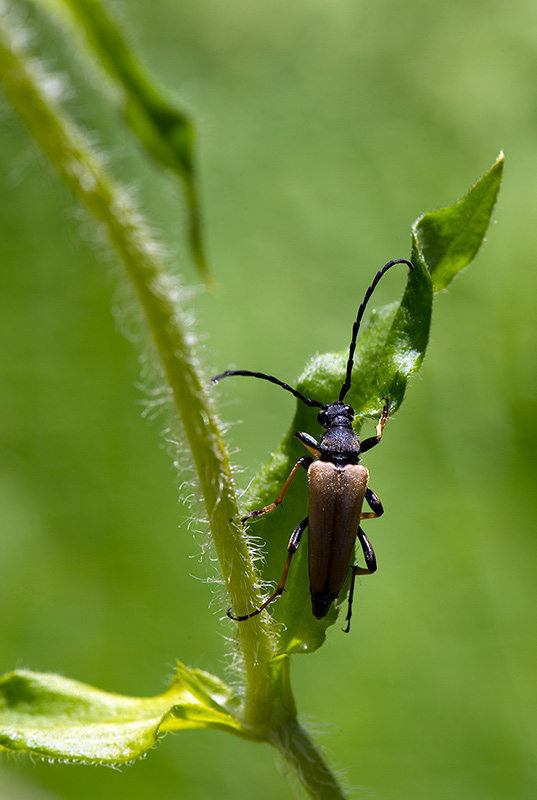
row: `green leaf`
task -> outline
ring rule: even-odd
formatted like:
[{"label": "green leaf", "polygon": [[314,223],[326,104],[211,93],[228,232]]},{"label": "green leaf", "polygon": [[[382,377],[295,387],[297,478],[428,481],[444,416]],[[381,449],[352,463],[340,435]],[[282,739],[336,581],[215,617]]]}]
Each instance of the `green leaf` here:
[{"label": "green leaf", "polygon": [[144,756],[165,732],[197,728],[213,728],[244,736],[250,736],[235,715],[240,703],[231,689],[217,678],[199,670],[191,670],[178,663],[176,677],[165,694],[149,698],[128,697],[99,690],[85,684],[53,674],[41,674],[28,671],[15,671],[0,679],[0,749],[32,753],[46,758],[88,763],[120,765]]},{"label": "green leaf", "polygon": [[471,263],[483,243],[500,187],[503,172],[504,156],[501,152],[496,161],[489,170],[469,191],[460,202],[451,207],[430,212],[419,218],[413,226],[413,238],[431,274],[435,292],[445,288],[460,271]]},{"label": "green leaf", "polygon": [[[416,260],[414,272],[410,273],[401,303],[388,306],[371,315],[369,322],[361,332],[351,388],[346,399],[353,407],[359,420],[368,417],[379,418],[384,396],[389,397],[393,412],[402,401],[408,377],[420,366],[428,340],[433,294],[429,272],[420,260]],[[273,606],[273,616],[285,625],[279,640],[280,652],[311,652],[323,643],[327,627],[335,622],[337,615],[334,605],[325,620],[316,620],[312,615],[308,583],[307,536],[293,559],[284,595]],[[294,436],[296,430],[303,430],[319,436],[316,413],[299,403],[294,421],[279,450],[251,487],[252,499],[248,498],[248,508],[262,507],[274,499],[294,464],[305,451]],[[286,542],[297,523],[307,515],[307,497],[306,474],[301,470],[288,493],[283,507],[253,523],[250,530],[268,543],[267,568],[276,572],[282,569],[286,550]],[[296,385],[305,395],[327,403],[337,398],[343,381],[348,351],[315,357],[310,361]]]},{"label": "green leaf", "polygon": [[76,47],[77,56],[89,48],[97,62],[120,90],[123,114],[127,123],[152,159],[160,165],[172,171],[182,182],[189,213],[189,241],[192,255],[201,276],[208,286],[213,284],[204,253],[199,197],[194,159],[195,132],[191,119],[156,81],[127,40],[120,25],[100,0],[35,0],[47,10],[70,24],[77,33],[81,33],[87,48]]},{"label": "green leaf", "polygon": [[[415,270],[409,273],[406,287],[400,302],[370,312],[369,320],[360,332],[353,370],[352,386],[346,399],[355,409],[357,430],[365,418],[379,420],[384,396],[389,398],[391,415],[398,409],[404,397],[408,380],[420,367],[428,344],[434,295],[474,258],[485,236],[501,181],[503,158],[501,154],[494,165],[460,202],[451,207],[423,215],[413,224],[411,260]],[[309,594],[306,533],[303,543],[293,558],[284,594],[271,607],[271,612],[279,624],[279,653],[312,652],[323,643],[327,629],[338,617],[335,603],[325,620],[316,620],[312,614]],[[263,541],[266,564],[263,580],[279,581],[285,560],[288,539],[295,527],[307,514],[307,479],[304,470],[300,470],[286,496],[283,506],[251,523],[250,532]],[[246,500],[246,510],[263,507],[273,501],[297,460],[306,453],[294,435],[296,431],[307,431],[318,437],[320,433],[315,411],[298,402],[295,418],[279,449],[251,485]],[[337,398],[344,378],[348,350],[318,356],[310,361],[297,383],[297,388],[306,396],[328,404]],[[361,276],[357,293],[357,307],[366,288]],[[236,612],[242,614],[251,609],[237,607]],[[389,421],[384,436],[389,436]],[[370,483],[374,491],[374,474]]]}]

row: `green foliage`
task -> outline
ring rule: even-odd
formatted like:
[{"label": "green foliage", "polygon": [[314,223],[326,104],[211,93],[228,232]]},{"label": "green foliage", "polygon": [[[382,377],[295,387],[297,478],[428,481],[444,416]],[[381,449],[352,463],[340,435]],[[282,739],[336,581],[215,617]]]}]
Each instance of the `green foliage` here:
[{"label": "green foliage", "polygon": [[435,293],[446,288],[456,275],[471,263],[480,248],[489,225],[499,189],[503,170],[503,154],[500,154],[497,161],[479,182],[475,184],[461,201],[450,208],[429,212],[418,219],[413,227],[413,260],[420,259],[427,265]]},{"label": "green foliage", "polygon": [[154,746],[158,738],[168,732],[209,727],[239,734],[245,731],[239,720],[227,709],[232,707],[236,713],[240,702],[226,685],[200,670],[190,670],[178,663],[176,677],[165,694],[150,698],[133,698],[102,691],[76,681],[53,675],[19,671],[7,675],[0,679],[0,716],[2,720],[0,747],[11,751],[22,751],[51,759],[105,765],[121,765],[142,757]]},{"label": "green foliage", "polygon": [[[268,613],[238,627],[239,644],[245,667],[244,685],[238,693],[211,674],[179,666],[177,676],[167,692],[154,698],[123,697],[52,675],[21,672],[7,674],[0,687],[2,747],[62,760],[116,764],[139,758],[166,731],[194,728],[223,729],[251,740],[271,742],[293,766],[311,796],[340,797],[344,795],[322,758],[298,724],[289,671],[289,654],[315,651],[325,639],[326,627],[336,621],[336,607],[326,621],[316,622],[310,612],[305,545],[294,559],[286,595],[269,610],[278,624],[272,625]],[[177,306],[177,288],[154,253],[157,249],[135,208],[112,180],[71,121],[49,98],[21,52],[4,43],[1,66],[7,94],[24,122],[76,196],[103,225],[137,291],[191,447],[215,540],[215,548],[234,609],[242,613],[260,602],[257,578],[237,516],[226,455],[198,369],[198,362]],[[446,286],[473,259],[485,235],[500,184],[503,162],[501,157],[459,204],[421,217],[413,226],[412,259],[415,266],[400,303],[375,311],[361,334],[349,400],[360,418],[378,418],[383,393],[389,396],[394,412],[402,402],[409,377],[420,367],[428,344],[433,294]],[[150,90],[128,65],[131,55],[96,3],[70,3],[81,21],[89,9],[85,27],[95,52],[126,93],[125,114],[153,157],[188,180],[192,140],[190,121]],[[304,511],[304,483],[302,475],[282,510],[252,525],[252,532],[262,537],[267,554],[266,580],[279,579],[288,535]],[[314,415],[301,407],[279,451],[251,487],[246,507],[256,507],[273,499],[301,450],[293,438],[294,430],[316,431]],[[333,399],[342,381],[347,351],[313,358],[297,383],[302,392],[324,401]]]},{"label": "green foliage", "polygon": [[[199,193],[196,180],[194,152],[195,136],[194,127],[190,118],[168,95],[153,78],[130,46],[120,26],[100,0],[35,0],[48,11],[72,24],[93,58],[87,60],[91,66],[99,65],[119,90],[120,101],[126,122],[145,148],[148,155],[161,166],[172,171],[183,184],[189,217],[189,241],[191,252],[202,279],[210,286],[213,282],[205,257],[201,228]],[[76,48],[77,54],[84,53],[85,46]]]},{"label": "green foliage", "polygon": [[[355,409],[358,427],[364,418],[379,418],[385,395],[389,398],[392,412],[397,410],[403,399],[408,380],[421,365],[428,344],[434,294],[445,287],[456,274],[472,262],[485,236],[500,186],[503,169],[503,154],[493,166],[470,190],[460,202],[451,207],[423,215],[413,224],[411,258],[415,270],[409,273],[406,287],[401,301],[372,313],[369,323],[360,334],[351,389],[346,399]],[[272,612],[282,627],[279,634],[278,653],[314,652],[324,641],[326,629],[336,621],[336,612],[333,608],[325,620],[312,618],[308,586],[306,547],[301,547],[294,557],[285,593],[274,605]],[[246,509],[260,508],[272,502],[303,449],[293,436],[296,430],[316,431],[315,413],[297,400],[296,416],[283,442],[267,466],[251,485],[246,504]],[[250,528],[263,540],[267,563],[266,578],[277,579],[281,570],[286,538],[306,513],[304,503],[305,487],[301,485],[295,491],[289,491],[283,507],[253,523]],[[312,359],[298,380],[297,387],[304,395],[328,403],[337,398],[344,377],[348,350],[337,353],[326,354]],[[235,612],[243,615],[246,610],[244,603]]]},{"label": "green foliage", "polygon": [[[241,713],[238,698],[215,677],[183,668],[166,694],[154,699],[121,698],[54,676],[15,673],[3,679],[2,747],[25,750],[54,758],[118,764],[141,756],[155,743],[158,733],[196,727],[223,728],[250,738],[276,741],[297,715],[288,679],[288,661],[281,656],[315,650],[324,642],[326,627],[335,621],[335,610],[323,621],[314,620],[309,610],[305,552],[303,547],[293,566],[286,597],[273,608],[279,629],[270,671],[263,676],[261,653],[268,641],[258,618],[241,627],[243,655],[248,665],[246,692],[249,702]],[[6,45],[2,51],[12,77],[18,70],[16,82],[6,82],[13,103],[73,189],[104,224],[137,289],[188,434],[201,479],[222,568],[236,606],[251,603],[257,594],[253,585],[233,576],[228,528],[229,509],[221,516],[221,501],[214,498],[214,488],[222,482],[213,453],[214,426],[200,421],[209,409],[197,410],[204,402],[176,312],[144,232],[134,221],[135,213],[57,107],[51,106],[32,72],[17,60],[17,54]],[[433,296],[433,279],[438,290],[473,259],[485,234],[500,185],[503,156],[457,206],[422,216],[413,227],[412,252],[413,267],[401,303],[376,313],[360,337],[350,398],[359,419],[379,414],[383,395],[387,395],[394,411],[402,402],[407,381],[420,365],[428,342]],[[265,504],[273,498],[296,457],[292,432],[310,421],[301,407],[290,432],[276,455],[252,487],[250,505]],[[345,352],[315,358],[298,381],[300,391],[328,403],[337,395],[345,367]],[[269,551],[266,563],[280,560],[283,549],[277,531],[288,529],[285,518],[265,517],[263,534]],[[285,505],[287,517],[296,512],[296,500]],[[235,713],[231,716],[226,707],[232,701]]]}]

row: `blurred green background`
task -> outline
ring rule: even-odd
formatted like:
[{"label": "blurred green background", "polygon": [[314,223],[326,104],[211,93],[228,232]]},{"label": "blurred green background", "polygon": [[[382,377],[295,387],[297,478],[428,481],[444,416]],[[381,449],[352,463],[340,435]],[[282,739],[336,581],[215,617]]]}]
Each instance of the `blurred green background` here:
[{"label": "blurred green background", "polygon": [[[377,268],[392,258],[409,256],[409,226],[421,212],[455,202],[505,149],[506,171],[495,220],[476,263],[437,302],[428,357],[379,447],[366,457],[372,484],[387,512],[370,530],[380,571],[358,587],[351,635],[332,627],[326,648],[293,661],[298,705],[357,795],[385,799],[532,800],[537,796],[537,528],[537,270],[537,5],[531,0],[447,3],[343,0],[173,1],[121,0],[117,9],[154,73],[194,112],[199,132],[199,163],[209,256],[221,290],[192,296],[207,376],[233,365],[270,372],[292,382],[312,353],[344,349],[362,293]],[[166,418],[141,419],[152,379],[140,377],[140,344],[124,338],[133,308],[97,234],[3,103],[0,107],[0,337],[0,673],[19,667],[58,672],[118,693],[149,695],[163,691],[176,658],[222,675],[229,661],[226,637],[233,635],[210,556],[199,559],[206,533],[197,511],[177,501],[190,493],[188,463],[177,477],[167,450]],[[270,750],[217,733],[198,732],[167,737],[146,760],[121,771],[2,758],[0,798],[198,798],[288,798],[293,791],[274,767]],[[74,67],[57,31],[38,17],[36,47],[58,71],[69,70],[75,90],[67,104],[107,153],[115,173],[133,189],[187,284],[196,280],[184,243],[185,214],[176,185],[147,161],[83,65]],[[238,449],[243,487],[277,445],[292,416],[292,398],[260,381],[239,381],[222,388],[223,416],[234,423],[228,438]],[[376,295],[378,304],[397,297],[406,275],[387,278]],[[16,4],[33,20],[32,5]]]}]

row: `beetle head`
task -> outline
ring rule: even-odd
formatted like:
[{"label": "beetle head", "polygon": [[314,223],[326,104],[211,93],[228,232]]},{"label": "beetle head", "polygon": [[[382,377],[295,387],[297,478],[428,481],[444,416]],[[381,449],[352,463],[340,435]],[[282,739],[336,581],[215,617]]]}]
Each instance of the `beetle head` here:
[{"label": "beetle head", "polygon": [[354,411],[352,407],[340,401],[338,401],[324,407],[318,414],[318,421],[326,430],[336,427],[351,427],[354,416]]}]

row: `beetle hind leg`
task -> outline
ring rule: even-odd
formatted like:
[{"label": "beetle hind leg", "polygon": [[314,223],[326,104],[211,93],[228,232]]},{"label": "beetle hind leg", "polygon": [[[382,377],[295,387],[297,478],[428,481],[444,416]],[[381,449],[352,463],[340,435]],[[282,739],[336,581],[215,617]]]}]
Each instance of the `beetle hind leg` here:
[{"label": "beetle hind leg", "polygon": [[303,533],[308,524],[308,517],[300,522],[291,535],[288,546],[288,554],[281,579],[276,590],[260,607],[245,615],[236,616],[232,614],[231,609],[228,608],[227,615],[230,619],[240,622],[245,621],[259,614],[278,597],[283,593],[288,573],[292,558],[298,548]]},{"label": "beetle hind leg", "polygon": [[347,626],[342,630],[347,634],[350,630],[350,624],[352,613],[352,608],[356,575],[373,574],[377,569],[376,557],[372,546],[363,530],[359,526],[357,537],[362,548],[366,564],[365,568],[357,564],[352,567],[351,581],[349,591],[347,615],[345,621]]}]

